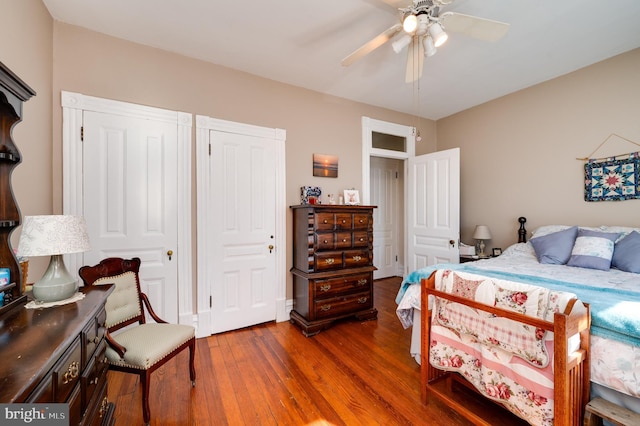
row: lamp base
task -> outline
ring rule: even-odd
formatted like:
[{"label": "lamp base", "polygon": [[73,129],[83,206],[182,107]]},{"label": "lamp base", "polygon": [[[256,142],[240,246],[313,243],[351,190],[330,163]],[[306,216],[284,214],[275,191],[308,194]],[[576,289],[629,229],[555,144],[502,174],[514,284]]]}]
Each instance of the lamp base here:
[{"label": "lamp base", "polygon": [[52,255],[49,265],[43,276],[40,280],[33,284],[33,293],[34,297],[37,301],[48,302],[53,302],[63,300],[69,298],[74,295],[78,288],[78,281],[71,276],[64,265],[62,255]]}]

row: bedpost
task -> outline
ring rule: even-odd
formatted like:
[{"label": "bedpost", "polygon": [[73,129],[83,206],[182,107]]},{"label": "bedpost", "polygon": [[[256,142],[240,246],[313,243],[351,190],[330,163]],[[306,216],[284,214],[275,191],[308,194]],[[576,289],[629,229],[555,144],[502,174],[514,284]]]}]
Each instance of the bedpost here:
[{"label": "bedpost", "polygon": [[520,222],[520,227],[518,231],[518,243],[526,243],[527,241],[527,235],[526,237],[527,232],[525,228],[526,218],[521,216],[518,220],[519,224]]}]

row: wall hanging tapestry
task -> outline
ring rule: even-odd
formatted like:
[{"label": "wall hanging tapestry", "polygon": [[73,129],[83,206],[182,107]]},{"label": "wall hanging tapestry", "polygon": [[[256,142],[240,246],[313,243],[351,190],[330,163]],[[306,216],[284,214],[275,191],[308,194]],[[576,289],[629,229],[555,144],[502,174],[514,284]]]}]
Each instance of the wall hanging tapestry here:
[{"label": "wall hanging tapestry", "polygon": [[629,154],[628,158],[622,159],[609,159],[591,160],[585,164],[585,201],[614,201],[640,198],[639,174],[640,164],[639,152]]},{"label": "wall hanging tapestry", "polygon": [[616,201],[640,198],[640,157],[639,152],[618,155],[602,158],[590,158],[605,144],[615,137],[636,146],[640,146],[640,144],[612,132],[587,158],[576,158],[586,162],[584,166],[585,174],[585,186],[584,193],[585,201]]}]

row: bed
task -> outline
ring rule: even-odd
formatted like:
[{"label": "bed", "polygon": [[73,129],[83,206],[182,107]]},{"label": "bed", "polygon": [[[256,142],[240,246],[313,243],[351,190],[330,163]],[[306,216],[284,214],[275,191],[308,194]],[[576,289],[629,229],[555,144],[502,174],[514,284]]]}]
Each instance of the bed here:
[{"label": "bed", "polygon": [[[412,327],[411,354],[417,362],[421,363],[421,279],[428,279],[436,270],[448,270],[540,286],[556,291],[564,291],[575,294],[578,299],[588,304],[591,310],[590,349],[590,363],[591,397],[597,396],[640,413],[640,314],[640,229],[627,227],[604,227],[591,228],[559,225],[545,226],[536,230],[530,240],[526,242],[526,233],[520,223],[519,242],[506,249],[500,257],[463,264],[443,264],[430,266],[410,273],[404,280],[396,298],[398,317],[405,328]],[[601,259],[592,259],[589,255],[604,256],[591,243],[605,234],[610,241],[609,245],[612,251],[608,260],[620,258],[612,264],[623,269],[608,268],[598,263]],[[574,255],[570,267],[564,257],[568,251],[569,256]]]}]

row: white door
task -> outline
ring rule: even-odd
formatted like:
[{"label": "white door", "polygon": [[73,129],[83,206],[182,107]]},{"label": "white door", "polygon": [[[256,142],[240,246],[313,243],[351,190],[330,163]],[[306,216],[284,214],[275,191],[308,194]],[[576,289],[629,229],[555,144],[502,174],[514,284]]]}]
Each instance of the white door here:
[{"label": "white door", "polygon": [[374,256],[374,265],[377,269],[374,273],[374,280],[398,275],[398,258],[399,216],[401,187],[400,183],[402,160],[375,157],[371,157],[370,179],[371,195],[371,204],[378,207],[373,211],[374,223],[374,242],[373,246]]},{"label": "white door", "polygon": [[407,227],[408,272],[430,265],[438,263],[459,263],[458,243],[459,239],[459,203],[460,185],[459,148],[452,149],[415,157],[408,159],[407,223]]},{"label": "white door", "polygon": [[97,112],[85,111],[83,121],[84,134],[83,151],[83,209],[92,247],[91,251],[84,254],[84,264],[93,265],[108,257],[140,257],[142,261],[140,276],[142,289],[149,297],[152,305],[161,318],[172,323],[178,323],[177,258],[180,254],[177,249],[177,126],[173,123]]},{"label": "white door", "polygon": [[276,271],[275,240],[276,224],[275,216],[276,184],[276,149],[272,140],[257,136],[211,130],[209,134],[210,148],[210,198],[214,203],[208,213],[211,231],[209,244],[211,257],[211,322],[212,333],[219,333],[269,321],[276,320]]}]

